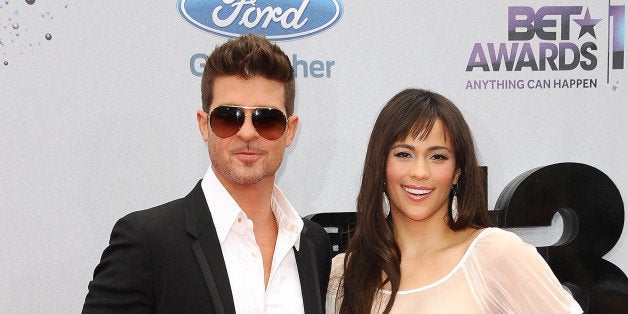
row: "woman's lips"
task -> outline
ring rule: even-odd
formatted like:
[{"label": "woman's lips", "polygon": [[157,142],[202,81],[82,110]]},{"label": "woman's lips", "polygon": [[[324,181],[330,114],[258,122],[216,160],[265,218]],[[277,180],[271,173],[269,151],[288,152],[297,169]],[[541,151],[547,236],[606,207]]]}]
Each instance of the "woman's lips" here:
[{"label": "woman's lips", "polygon": [[401,186],[407,193],[411,199],[416,200],[422,200],[428,197],[430,194],[434,189],[429,188],[425,187]]}]

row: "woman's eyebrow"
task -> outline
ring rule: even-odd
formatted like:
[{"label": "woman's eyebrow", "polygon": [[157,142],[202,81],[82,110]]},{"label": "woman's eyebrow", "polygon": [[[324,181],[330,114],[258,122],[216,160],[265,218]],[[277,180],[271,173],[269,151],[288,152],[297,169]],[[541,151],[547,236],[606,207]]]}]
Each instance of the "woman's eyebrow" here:
[{"label": "woman's eyebrow", "polygon": [[[410,144],[402,143],[398,143],[400,144],[396,144],[391,148],[393,149],[398,148],[402,148],[411,150],[415,150],[415,146],[414,146]],[[437,146],[432,146],[427,149],[429,152],[440,150],[445,150],[449,152],[451,152],[451,149],[447,147],[443,146],[435,145]]]},{"label": "woman's eyebrow", "polygon": [[451,152],[451,151],[448,147],[442,146],[433,146],[429,148],[428,147],[428,151],[445,150],[449,152]]}]

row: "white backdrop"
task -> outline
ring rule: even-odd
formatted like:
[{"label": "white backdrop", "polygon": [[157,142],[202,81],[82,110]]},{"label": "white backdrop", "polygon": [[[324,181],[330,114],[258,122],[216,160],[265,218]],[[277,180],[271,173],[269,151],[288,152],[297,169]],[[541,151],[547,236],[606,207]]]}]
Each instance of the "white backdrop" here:
[{"label": "white backdrop", "polygon": [[[227,39],[197,29],[179,15],[176,1],[0,1],[0,178],[0,292],[0,313],[59,313],[80,312],[89,281],[115,221],[126,214],[184,196],[204,174],[210,160],[197,128],[195,113],[200,107],[200,78],[193,73],[192,55],[209,52]],[[461,108],[474,133],[482,164],[489,167],[489,208],[493,207],[503,188],[519,174],[532,168],[567,161],[589,164],[603,171],[615,182],[624,200],[628,197],[628,173],[625,166],[628,104],[628,69],[610,70],[607,84],[609,28],[608,3],[569,1],[445,1],[369,1],[342,1],[342,17],[334,26],[309,37],[277,42],[292,59],[307,61],[333,61],[328,77],[304,76],[303,66],[297,66],[297,103],[300,125],[295,143],[289,148],[277,182],[301,214],[354,210],[366,145],[377,112],[390,97],[406,87],[422,87],[444,94]],[[465,71],[475,43],[508,43],[508,6],[580,5],[590,9],[591,19],[600,19],[591,32],[578,38],[580,27],[574,19],[584,19],[584,13],[570,17],[571,37],[563,42],[595,42],[597,65],[593,70],[533,71],[528,66],[519,71],[484,71]],[[467,83],[482,80],[556,80],[561,79],[596,79],[595,88],[497,89],[466,89]],[[606,259],[628,273],[628,250],[625,220],[623,235]],[[537,58],[539,38],[529,41]],[[558,25],[545,30],[560,31],[560,17]],[[545,238],[546,245],[555,240]]]}]

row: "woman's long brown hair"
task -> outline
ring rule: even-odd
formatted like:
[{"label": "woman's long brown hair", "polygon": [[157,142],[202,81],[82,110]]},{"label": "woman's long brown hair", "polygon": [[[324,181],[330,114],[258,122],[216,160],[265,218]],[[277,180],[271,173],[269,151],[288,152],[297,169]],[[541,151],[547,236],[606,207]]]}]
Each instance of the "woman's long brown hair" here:
[{"label": "woman's long brown hair", "polygon": [[486,195],[483,176],[478,164],[471,132],[460,111],[451,101],[439,94],[421,89],[406,89],[393,97],[382,109],[375,123],[369,142],[365,159],[360,191],[357,200],[356,227],[347,246],[344,265],[344,273],[339,294],[341,301],[339,313],[363,314],[371,312],[376,293],[386,284],[390,284],[392,293],[383,313],[390,312],[400,285],[400,268],[401,252],[395,239],[391,219],[384,216],[382,203],[385,189],[387,156],[393,145],[411,135],[416,138],[423,139],[427,137],[437,119],[441,120],[453,145],[456,162],[456,166],[461,172],[458,182],[458,219],[454,222],[450,218],[448,224],[452,230],[460,230],[469,226],[476,227],[486,227],[492,225],[486,205]]}]

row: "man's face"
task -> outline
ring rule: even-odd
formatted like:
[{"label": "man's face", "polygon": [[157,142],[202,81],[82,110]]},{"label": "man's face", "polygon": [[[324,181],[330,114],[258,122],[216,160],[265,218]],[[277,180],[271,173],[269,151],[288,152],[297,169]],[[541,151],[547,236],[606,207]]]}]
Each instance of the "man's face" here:
[{"label": "man's face", "polygon": [[[208,142],[208,149],[214,172],[220,181],[225,185],[250,185],[269,180],[274,183],[274,175],[282,161],[285,148],[291,144],[297,129],[298,117],[294,115],[288,118],[288,125],[284,134],[276,140],[269,140],[261,136],[253,126],[251,114],[254,109],[247,108],[243,111],[246,115],[243,125],[237,133],[225,138],[218,137],[208,125],[208,114],[200,110],[197,114],[197,118],[204,141]],[[214,108],[221,106],[254,107],[269,107],[278,109],[285,114],[284,93],[284,87],[282,83],[260,77],[255,77],[251,79],[243,79],[237,76],[222,76],[215,79],[213,87],[213,100],[208,111],[211,113]]]}]

